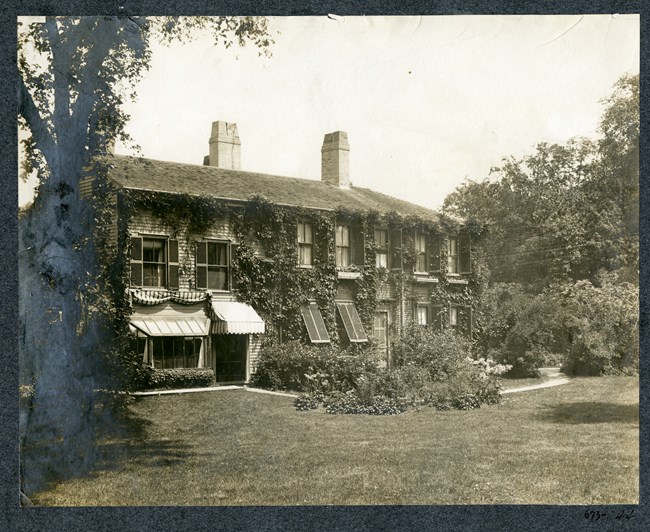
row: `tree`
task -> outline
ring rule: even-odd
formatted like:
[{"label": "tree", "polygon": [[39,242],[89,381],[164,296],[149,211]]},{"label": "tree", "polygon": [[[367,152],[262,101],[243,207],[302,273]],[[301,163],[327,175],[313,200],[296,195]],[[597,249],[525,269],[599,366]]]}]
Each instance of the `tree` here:
[{"label": "tree", "polygon": [[167,43],[188,41],[200,31],[210,31],[216,43],[227,47],[251,43],[267,56],[271,42],[266,19],[247,17],[192,18],[184,17],[46,17],[44,22],[20,26],[18,43],[19,93],[19,123],[29,134],[23,142],[25,172],[37,172],[39,181],[33,205],[22,215],[19,226],[19,313],[21,332],[21,382],[33,385],[33,396],[21,413],[21,476],[24,490],[30,492],[43,486],[44,482],[79,470],[93,462],[94,427],[93,423],[94,387],[103,367],[97,353],[110,342],[111,323],[105,311],[112,303],[93,239],[95,224],[103,216],[94,203],[79,199],[78,186],[88,168],[116,139],[129,140],[124,128],[129,118],[121,106],[126,99],[136,97],[135,86],[149,65],[153,40]]},{"label": "tree", "polygon": [[600,124],[601,137],[595,141],[587,139],[573,139],[564,145],[540,143],[532,154],[520,159],[506,157],[500,167],[492,169],[490,177],[481,182],[466,182],[445,199],[445,209],[489,225],[489,235],[484,241],[493,281],[536,284],[539,290],[553,281],[595,279],[600,270],[627,269],[624,279],[631,280],[638,273],[638,140],[639,136],[638,91],[638,76],[625,75],[617,82],[613,95],[604,101],[606,106]]}]

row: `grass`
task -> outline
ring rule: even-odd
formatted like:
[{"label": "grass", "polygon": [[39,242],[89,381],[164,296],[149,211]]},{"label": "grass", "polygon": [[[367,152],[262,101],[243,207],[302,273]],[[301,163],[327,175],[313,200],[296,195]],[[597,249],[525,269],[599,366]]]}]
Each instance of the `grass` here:
[{"label": "grass", "polygon": [[605,504],[638,502],[639,456],[638,378],[629,377],[579,379],[562,386],[506,396],[501,404],[470,411],[439,412],[428,408],[390,417],[328,415],[321,411],[297,412],[291,407],[292,398],[252,393],[240,390],[140,398],[130,406],[131,417],[122,434],[103,435],[101,443],[104,460],[90,476],[64,482],[31,497],[35,505],[290,505],[313,504]]}]

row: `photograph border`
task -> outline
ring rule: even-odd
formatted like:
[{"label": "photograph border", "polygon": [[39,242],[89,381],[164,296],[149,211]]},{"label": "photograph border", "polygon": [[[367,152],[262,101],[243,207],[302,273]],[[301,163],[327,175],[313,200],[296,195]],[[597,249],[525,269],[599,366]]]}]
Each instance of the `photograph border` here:
[{"label": "photograph border", "polygon": [[[4,376],[0,379],[1,473],[3,501],[0,512],[0,530],[212,530],[222,528],[232,530],[475,530],[557,530],[650,529],[647,502],[648,400],[647,372],[649,363],[642,355],[640,363],[640,502],[633,520],[621,523],[610,519],[599,524],[585,518],[586,510],[615,511],[634,505],[560,506],[540,505],[374,506],[210,507],[128,507],[20,508],[18,493],[18,362],[17,188],[16,16],[25,15],[175,14],[198,15],[265,15],[323,16],[332,13],[341,15],[579,14],[636,13],[641,14],[641,95],[647,87],[647,60],[648,6],[639,1],[604,1],[592,0],[519,2],[511,0],[478,1],[442,0],[433,2],[370,0],[343,2],[320,1],[275,2],[267,0],[222,1],[197,0],[182,2],[156,0],[115,2],[111,11],[105,1],[13,1],[4,7],[0,24],[2,33],[0,87],[2,98],[0,144],[4,193],[0,197],[0,215],[3,219],[0,288],[2,294],[0,312],[3,317],[0,339],[0,362]],[[640,180],[640,324],[641,352],[648,352],[648,284],[650,280],[647,264],[648,217],[647,156],[649,150],[647,134],[648,99],[641,97]]]}]

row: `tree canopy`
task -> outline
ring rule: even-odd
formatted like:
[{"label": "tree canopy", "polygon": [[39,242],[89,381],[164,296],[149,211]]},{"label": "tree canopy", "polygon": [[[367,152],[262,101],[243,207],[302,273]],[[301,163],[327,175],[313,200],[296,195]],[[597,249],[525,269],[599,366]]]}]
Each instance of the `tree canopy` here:
[{"label": "tree canopy", "polygon": [[603,101],[605,108],[599,124],[600,137],[596,139],[574,138],[563,145],[539,143],[532,154],[521,158],[508,157],[482,181],[467,181],[445,199],[444,210],[474,219],[489,226],[489,236],[484,240],[492,281],[512,282],[517,281],[542,287],[553,281],[587,279],[594,280],[600,270],[619,271],[621,278],[638,284],[639,170],[639,76],[624,75],[618,81],[611,96]]}]

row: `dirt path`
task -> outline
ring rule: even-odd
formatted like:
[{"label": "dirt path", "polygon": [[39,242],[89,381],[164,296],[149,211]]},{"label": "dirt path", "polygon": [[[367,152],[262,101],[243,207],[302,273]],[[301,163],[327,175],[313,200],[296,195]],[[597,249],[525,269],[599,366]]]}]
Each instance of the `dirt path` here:
[{"label": "dirt path", "polygon": [[540,368],[540,372],[543,377],[550,379],[540,384],[508,389],[501,391],[502,395],[505,394],[528,391],[546,388],[567,384],[571,379],[560,371],[560,368],[555,367],[553,368]]}]

